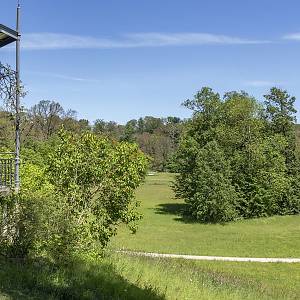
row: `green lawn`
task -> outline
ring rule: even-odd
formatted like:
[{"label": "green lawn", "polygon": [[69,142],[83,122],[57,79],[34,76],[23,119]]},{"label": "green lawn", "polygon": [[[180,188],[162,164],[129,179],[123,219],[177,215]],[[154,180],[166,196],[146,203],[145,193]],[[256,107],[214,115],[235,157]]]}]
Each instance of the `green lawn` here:
[{"label": "green lawn", "polygon": [[[173,176],[169,174],[160,174],[156,176],[148,177],[145,184],[137,191],[137,196],[141,203],[141,208],[144,218],[141,222],[137,235],[130,234],[124,227],[112,243],[112,248],[154,252],[204,255],[263,257],[300,257],[300,216],[274,217],[270,218],[241,221],[224,225],[203,224],[195,223],[181,215],[185,205],[179,200],[175,200],[170,186]],[[186,299],[238,299],[300,299],[300,264],[215,262],[199,261],[168,260],[130,257],[125,259],[130,260],[136,270],[147,267],[155,270],[157,278],[161,278],[154,284],[164,291],[163,286],[169,279],[171,288],[166,293],[167,299],[174,299],[173,289],[177,288],[180,295]],[[171,276],[170,268],[177,271],[176,280]],[[125,276],[130,278],[130,273]],[[143,272],[143,278],[147,277]],[[181,275],[182,279],[178,279]]]},{"label": "green lawn", "polygon": [[117,237],[113,243],[113,247],[153,252],[202,255],[231,256],[256,257],[300,257],[300,216],[282,216],[249,220],[244,220],[223,225],[193,223],[191,220],[182,217],[181,213],[185,205],[180,200],[176,200],[170,187],[171,181],[174,177],[170,174],[159,174],[155,176],[148,176],[144,185],[140,187],[137,193],[137,197],[141,202],[141,211],[144,217],[140,223],[138,231],[135,235],[131,234],[126,228],[121,229]]},{"label": "green lawn", "polygon": [[[56,267],[45,261],[21,262],[0,260],[0,299],[126,299],[141,300],[212,299],[236,300],[253,299],[300,299],[300,264],[194,261],[137,257],[117,254],[113,251],[100,261],[96,262],[77,262],[67,267]],[[269,257],[300,257],[300,216],[280,217],[243,221],[225,225],[205,225],[192,222],[181,215],[184,205],[181,201],[174,200],[170,184],[173,177],[169,173],[146,177],[146,183],[136,192],[145,218],[141,221],[137,235],[132,235],[124,227],[110,245],[110,249],[123,248],[134,250],[184,254]]]}]

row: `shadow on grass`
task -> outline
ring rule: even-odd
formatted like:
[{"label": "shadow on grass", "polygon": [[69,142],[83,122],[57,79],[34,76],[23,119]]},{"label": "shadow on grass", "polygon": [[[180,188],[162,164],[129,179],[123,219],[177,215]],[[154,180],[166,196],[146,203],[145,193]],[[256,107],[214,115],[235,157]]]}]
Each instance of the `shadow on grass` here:
[{"label": "shadow on grass", "polygon": [[187,211],[188,207],[188,205],[184,203],[165,203],[163,204],[159,204],[155,209],[155,213],[158,214],[173,215],[176,217],[172,218],[176,221],[182,222],[187,224],[192,223],[196,223],[200,222],[196,220],[193,217],[189,216]]},{"label": "shadow on grass", "polygon": [[47,262],[9,262],[0,259],[0,298],[6,297],[9,299],[23,300],[36,299],[142,299],[161,300],[166,298],[157,293],[154,288],[150,287],[141,288],[129,282],[115,271],[111,263],[105,262],[94,264],[75,263],[68,267],[57,267]]},{"label": "shadow on grass", "polygon": [[152,186],[166,186],[166,183],[164,182],[158,181],[155,181],[151,182],[147,182],[147,185]]}]

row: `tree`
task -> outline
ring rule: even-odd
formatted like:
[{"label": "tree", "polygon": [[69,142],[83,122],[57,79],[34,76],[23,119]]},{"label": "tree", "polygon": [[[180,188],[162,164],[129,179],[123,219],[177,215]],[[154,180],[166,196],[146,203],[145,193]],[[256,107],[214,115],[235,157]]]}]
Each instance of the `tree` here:
[{"label": "tree", "polygon": [[[0,131],[3,130],[3,133],[0,132],[1,137],[1,142],[0,146],[5,146],[7,150],[12,148],[12,143],[15,134],[14,131],[16,119],[15,117],[16,111],[16,94],[17,96],[16,72],[8,65],[4,65],[0,63],[0,98],[3,102],[4,106],[1,108],[0,115],[0,121],[1,125]],[[21,99],[27,94],[21,82],[18,92]],[[26,114],[24,107],[20,107],[20,114],[22,118],[27,115]]]},{"label": "tree", "polygon": [[[15,131],[14,124],[14,117],[12,113],[5,111],[0,111],[0,147],[4,149],[11,149],[13,148],[14,136],[14,129]],[[2,151],[5,152],[7,151]]]},{"label": "tree", "polygon": [[143,131],[145,132],[152,133],[150,134],[154,133],[154,131],[162,127],[163,125],[163,123],[161,119],[160,118],[156,118],[151,116],[147,116],[143,118],[145,119],[144,120]]},{"label": "tree", "polygon": [[265,101],[266,111],[265,116],[271,134],[281,134],[287,139],[288,143],[287,147],[285,149],[284,153],[288,167],[291,172],[294,167],[295,159],[296,138],[295,129],[296,118],[295,115],[296,111],[294,105],[296,98],[289,95],[287,91],[272,87],[269,94],[265,95]]},{"label": "tree", "polygon": [[94,252],[99,245],[104,247],[107,243],[112,235],[115,234],[117,225],[121,222],[129,224],[136,219],[137,215],[135,210],[134,193],[135,190],[141,182],[145,175],[147,164],[147,159],[138,148],[136,145],[125,143],[113,143],[105,138],[100,138],[90,133],[85,133],[78,138],[72,134],[64,132],[60,132],[60,142],[50,155],[48,170],[50,181],[54,186],[54,190],[58,198],[66,201],[67,209],[71,218],[71,222],[75,226],[69,229],[72,231],[71,235],[76,234],[75,247],[80,247],[84,249],[95,242]]},{"label": "tree", "polygon": [[[185,101],[184,105],[193,111],[193,116],[185,125],[183,134],[175,157],[179,174],[176,180],[175,189],[177,195],[182,197],[190,207],[190,214],[203,221],[220,221],[229,220],[235,217],[241,217],[245,218],[295,213],[300,213],[300,200],[299,185],[297,180],[300,168],[293,167],[293,175],[290,171],[290,164],[297,166],[295,154],[295,142],[292,138],[295,134],[295,127],[293,126],[294,98],[276,89],[271,89],[271,95],[267,97],[268,103],[264,106],[255,99],[244,92],[230,92],[225,94],[223,99],[209,88],[204,88],[195,95],[194,99]],[[234,201],[230,202],[227,197],[230,193]],[[224,219],[221,215],[220,211],[224,211]],[[225,207],[229,209],[226,213]]]},{"label": "tree", "polygon": [[104,134],[106,129],[106,122],[102,119],[98,119],[94,122],[93,131],[94,133],[99,134]]},{"label": "tree", "polygon": [[137,120],[134,119],[127,122],[124,128],[124,132],[120,139],[123,141],[132,142],[136,141],[135,140],[135,137],[134,137],[137,131]]},{"label": "tree", "polygon": [[140,118],[138,121],[134,120],[127,123],[125,127],[125,134],[127,131],[127,136],[130,136],[131,141],[135,141],[139,145],[143,152],[150,156],[152,158],[152,162],[151,166],[153,170],[161,171],[170,170],[171,163],[173,154],[177,148],[182,127],[180,118],[175,117],[157,118],[148,116],[144,118]]},{"label": "tree", "polygon": [[104,135],[112,139],[120,141],[126,141],[132,143],[137,143],[144,153],[150,156],[152,159],[151,167],[155,170],[160,171],[168,170],[174,153],[177,147],[182,128],[182,121],[178,117],[158,118],[147,116],[145,118],[133,119],[127,122],[126,125],[120,125],[114,122],[106,122],[103,120],[96,120],[93,127],[93,132],[102,135]]},{"label": "tree", "polygon": [[58,102],[46,100],[42,100],[37,104],[30,109],[29,114],[33,123],[36,128],[41,134],[42,138],[47,139],[54,133],[58,130],[62,123],[62,119],[66,113],[63,108]]},{"label": "tree", "polygon": [[[17,92],[16,85],[17,87],[16,78],[16,72],[12,70],[12,68],[8,65],[3,65],[0,61],[0,98],[3,100],[6,107],[10,112],[15,112],[16,108],[16,98]],[[25,92],[24,87],[21,82],[20,90],[18,92],[20,96],[20,98],[23,98],[26,94],[26,90]]]},{"label": "tree", "polygon": [[141,150],[152,158],[151,167],[153,170],[162,171],[166,170],[167,168],[168,161],[175,150],[173,147],[171,139],[169,137],[162,134],[151,134],[146,132],[136,136],[136,141],[141,149]]},{"label": "tree", "polygon": [[297,112],[294,105],[296,98],[292,96],[290,96],[286,90],[282,90],[278,88],[274,87],[270,89],[270,94],[264,95],[265,99],[266,113],[266,118],[270,123],[271,129],[272,127],[273,132],[282,134],[286,137],[289,137],[294,131],[294,125],[296,121],[295,113]]},{"label": "tree", "polygon": [[[184,199],[188,205],[190,214],[195,218],[203,222],[225,222],[233,220],[237,217],[237,209],[238,195],[230,179],[231,173],[230,166],[222,150],[215,141],[210,142],[198,151],[197,149],[191,150],[196,153],[195,164],[193,169],[189,172],[180,173],[177,177],[175,187],[176,195]],[[190,142],[186,146],[191,147]],[[197,147],[196,142],[193,147]]]},{"label": "tree", "polygon": [[196,94],[192,100],[188,99],[182,105],[193,111],[193,117],[190,123],[187,124],[187,128],[188,134],[192,135],[203,146],[208,142],[213,140],[215,136],[215,128],[220,119],[220,113],[222,104],[219,93],[214,93],[211,88],[204,87]]},{"label": "tree", "polygon": [[100,135],[104,135],[112,139],[116,140],[120,140],[120,139],[124,133],[124,130],[122,125],[118,125],[116,122],[112,121],[107,122],[101,119],[97,119],[94,123],[93,130],[94,133]]},{"label": "tree", "polygon": [[139,133],[143,133],[144,131],[145,124],[143,123],[145,123],[143,118],[141,118],[143,117],[139,118],[137,123],[138,131]]}]

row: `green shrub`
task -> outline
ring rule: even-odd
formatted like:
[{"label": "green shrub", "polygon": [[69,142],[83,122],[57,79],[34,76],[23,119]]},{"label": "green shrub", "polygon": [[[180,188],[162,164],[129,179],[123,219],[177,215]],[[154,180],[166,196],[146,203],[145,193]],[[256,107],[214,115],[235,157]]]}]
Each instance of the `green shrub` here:
[{"label": "green shrub", "polygon": [[138,204],[134,199],[134,192],[145,176],[147,165],[147,159],[135,144],[123,143],[114,143],[105,138],[97,137],[89,133],[78,136],[61,130],[58,142],[49,153],[46,166],[42,168],[28,163],[23,166],[22,187],[21,193],[17,196],[13,195],[7,200],[12,208],[11,213],[15,216],[12,228],[16,228],[14,236],[10,234],[10,241],[6,241],[9,249],[18,249],[20,255],[45,256],[53,260],[63,260],[78,255],[98,256],[112,235],[116,234],[117,227],[121,223],[126,223],[135,231],[135,221],[140,218],[135,208]]},{"label": "green shrub", "polygon": [[22,192],[18,194],[13,193],[9,195],[0,197],[0,209],[1,213],[0,217],[1,221],[0,234],[0,247],[2,253],[11,256],[23,257],[29,254],[30,250],[34,248],[35,241],[39,240],[39,236],[42,230],[42,225],[44,224],[41,218],[45,216],[45,208],[52,208],[51,200],[50,196],[53,191],[52,187],[48,182],[45,176],[44,170],[35,165],[29,164],[21,164]]}]

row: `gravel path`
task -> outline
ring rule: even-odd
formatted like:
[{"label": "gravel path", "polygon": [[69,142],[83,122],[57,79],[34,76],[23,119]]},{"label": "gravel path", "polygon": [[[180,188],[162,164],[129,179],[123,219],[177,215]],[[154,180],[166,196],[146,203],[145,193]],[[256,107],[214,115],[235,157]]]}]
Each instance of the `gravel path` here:
[{"label": "gravel path", "polygon": [[231,257],[209,256],[202,256],[190,255],[170,254],[152,253],[123,250],[120,250],[116,252],[135,256],[141,256],[157,258],[172,258],[194,260],[199,260],[220,261],[224,261],[247,262],[251,262],[272,263],[300,263],[300,258],[261,258],[239,257]]}]

